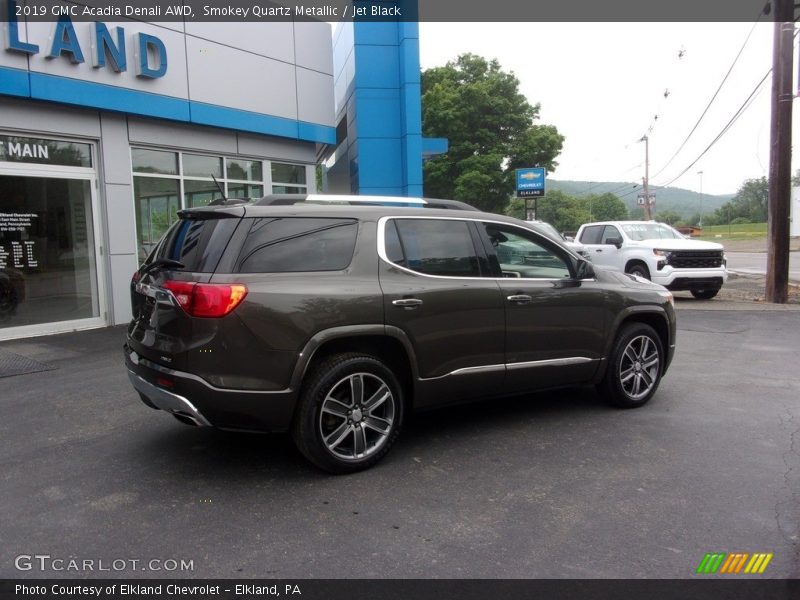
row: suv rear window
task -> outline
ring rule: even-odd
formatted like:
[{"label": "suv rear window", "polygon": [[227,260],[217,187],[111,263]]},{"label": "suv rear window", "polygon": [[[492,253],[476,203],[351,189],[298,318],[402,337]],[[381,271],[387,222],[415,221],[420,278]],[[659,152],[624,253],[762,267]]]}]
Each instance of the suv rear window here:
[{"label": "suv rear window", "polygon": [[180,218],[169,230],[146,262],[148,263],[157,258],[165,258],[179,261],[186,267],[182,270],[198,273],[213,273],[226,246],[239,220],[226,218],[195,219],[187,218]]},{"label": "suv rear window", "polygon": [[[416,219],[395,219],[400,239],[404,262],[395,262],[413,270],[424,274],[455,277],[480,277],[479,262],[467,222],[458,220]],[[387,232],[389,242],[387,250],[395,254],[399,253],[398,245],[391,240],[392,231],[390,227]]]},{"label": "suv rear window", "polygon": [[239,273],[252,273],[305,272],[342,270],[348,267],[352,259],[357,235],[357,221],[353,219],[311,218],[260,218],[252,219],[252,224],[237,261]]}]

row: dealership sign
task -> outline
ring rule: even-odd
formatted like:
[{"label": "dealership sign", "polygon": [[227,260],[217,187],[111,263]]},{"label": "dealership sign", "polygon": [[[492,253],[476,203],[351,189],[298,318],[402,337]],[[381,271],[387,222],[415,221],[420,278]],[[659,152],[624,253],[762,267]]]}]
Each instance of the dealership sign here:
[{"label": "dealership sign", "polygon": [[[123,27],[114,27],[113,32],[102,22],[98,22],[80,24],[90,28],[91,44],[89,51],[89,59],[93,67],[100,68],[108,66],[116,72],[125,72],[128,68],[126,54],[126,33]],[[157,36],[136,32],[131,36],[134,53],[136,75],[143,78],[160,78],[166,74],[168,64],[166,46]],[[54,30],[44,50],[46,58],[51,59],[65,58],[75,64],[86,63],[86,55],[80,44],[71,18],[67,15],[62,15],[54,25]],[[8,0],[8,19],[5,23],[6,30],[4,40],[6,51],[31,55],[36,55],[43,51],[38,44],[21,40],[17,12],[17,1]]]},{"label": "dealership sign", "polygon": [[545,182],[546,172],[544,167],[535,167],[531,168],[522,168],[516,170],[516,191],[518,197],[537,197],[545,195]]}]

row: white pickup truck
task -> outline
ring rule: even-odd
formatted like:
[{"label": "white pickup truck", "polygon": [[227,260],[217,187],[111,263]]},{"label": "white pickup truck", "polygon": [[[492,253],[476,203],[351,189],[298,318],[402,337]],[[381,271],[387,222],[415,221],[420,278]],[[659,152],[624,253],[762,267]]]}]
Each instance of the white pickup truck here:
[{"label": "white pickup truck", "polygon": [[614,221],[583,224],[577,232],[576,240],[585,246],[594,265],[643,277],[672,290],[688,290],[697,299],[712,299],[728,278],[723,245],[715,243],[688,239],[668,225],[651,221]]}]

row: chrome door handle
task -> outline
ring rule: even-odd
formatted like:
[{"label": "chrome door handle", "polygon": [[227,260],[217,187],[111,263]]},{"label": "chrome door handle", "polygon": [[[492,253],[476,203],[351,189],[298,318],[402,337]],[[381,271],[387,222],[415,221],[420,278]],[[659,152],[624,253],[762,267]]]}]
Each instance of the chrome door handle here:
[{"label": "chrome door handle", "polygon": [[418,306],[423,304],[423,300],[416,298],[402,298],[404,299],[393,300],[392,304],[396,306],[408,308],[414,308]]},{"label": "chrome door handle", "polygon": [[514,295],[507,296],[507,301],[518,303],[527,303],[532,301],[532,297],[528,295],[522,294],[518,294]]}]

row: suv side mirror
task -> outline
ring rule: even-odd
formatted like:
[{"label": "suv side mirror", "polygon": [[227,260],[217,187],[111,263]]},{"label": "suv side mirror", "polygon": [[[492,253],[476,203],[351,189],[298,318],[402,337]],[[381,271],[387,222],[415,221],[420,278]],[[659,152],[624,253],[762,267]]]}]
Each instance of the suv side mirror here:
[{"label": "suv side mirror", "polygon": [[580,259],[577,265],[577,269],[576,271],[578,280],[586,279],[590,279],[595,277],[595,272],[593,266],[589,261],[584,259]]},{"label": "suv side mirror", "polygon": [[617,237],[613,238],[606,238],[605,243],[607,245],[614,245],[617,249],[621,248],[622,244],[623,241],[621,237]]}]

